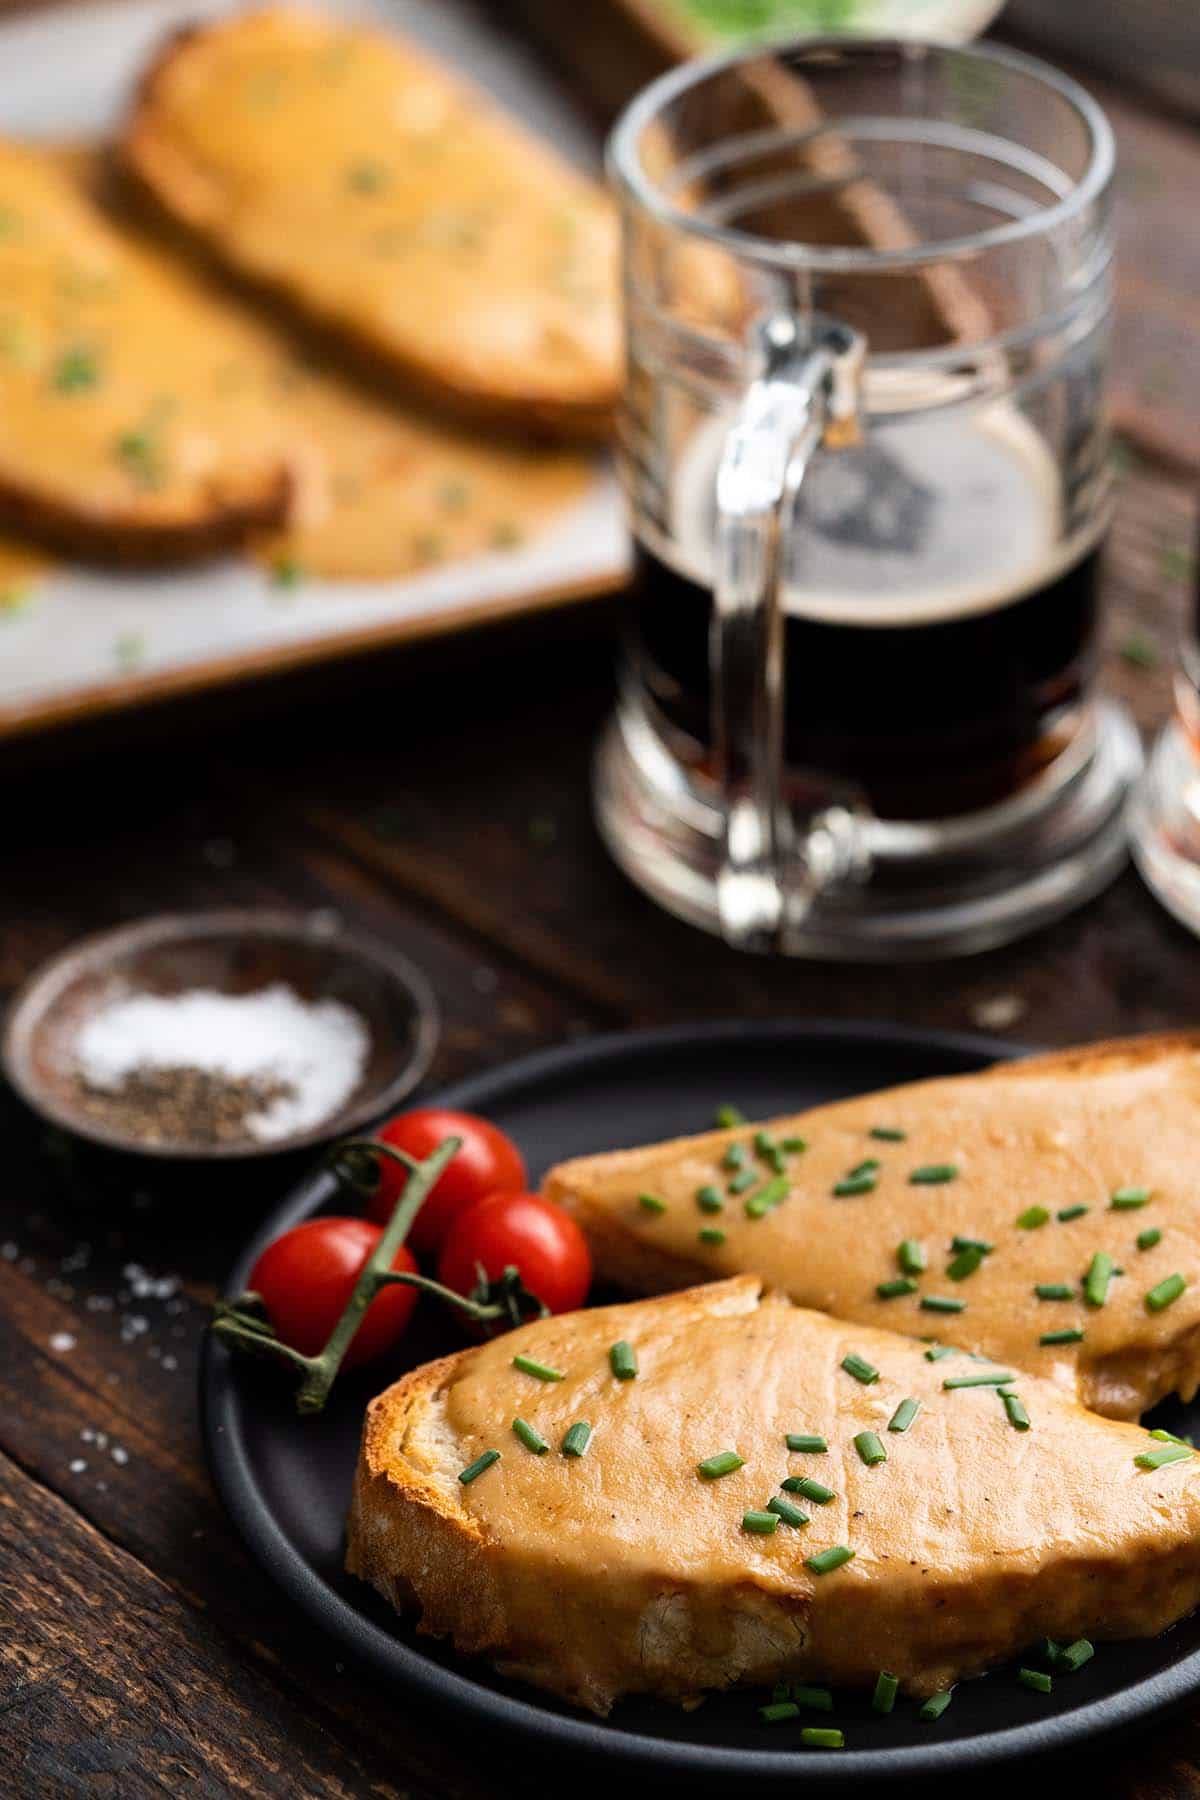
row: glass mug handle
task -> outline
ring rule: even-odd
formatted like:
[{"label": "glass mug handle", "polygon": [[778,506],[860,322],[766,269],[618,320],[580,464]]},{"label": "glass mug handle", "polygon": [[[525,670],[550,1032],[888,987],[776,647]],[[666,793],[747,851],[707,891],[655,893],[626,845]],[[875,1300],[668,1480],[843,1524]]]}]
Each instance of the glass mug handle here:
[{"label": "glass mug handle", "polygon": [[745,949],[786,949],[788,936],[819,891],[864,871],[862,833],[852,807],[816,803],[799,819],[785,790],[785,679],[781,552],[807,466],[818,445],[840,446],[860,441],[859,388],[866,346],[860,335],[831,318],[778,313],[757,320],[749,342],[755,373],[724,444],[717,472],[713,619],[710,652],[716,775],[723,803],[723,838],[716,885],[721,928],[728,942]]}]

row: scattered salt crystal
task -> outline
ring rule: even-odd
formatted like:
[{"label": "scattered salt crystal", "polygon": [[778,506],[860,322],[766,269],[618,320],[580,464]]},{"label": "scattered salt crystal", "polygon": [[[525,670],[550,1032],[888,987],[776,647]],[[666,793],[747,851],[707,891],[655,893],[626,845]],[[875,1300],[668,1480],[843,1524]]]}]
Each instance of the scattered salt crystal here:
[{"label": "scattered salt crystal", "polygon": [[129,1461],[129,1453],[122,1445],[115,1445],[111,1451],[111,1458],[114,1463],[120,1466],[126,1465]]},{"label": "scattered salt crystal", "polygon": [[80,1435],[82,1441],[86,1443],[94,1442],[95,1432],[91,1427],[86,1427],[81,1430]]},{"label": "scattered salt crystal", "polygon": [[19,1247],[14,1241],[6,1240],[0,1247],[0,1258],[9,1262],[15,1262],[19,1255]]},{"label": "scattered salt crystal", "polygon": [[971,1014],[974,1023],[984,1030],[1005,1030],[1015,1024],[1027,1011],[1027,1003],[1017,994],[1002,994],[980,1002],[972,1007]]},{"label": "scattered salt crystal", "polygon": [[107,1434],[102,1431],[97,1431],[95,1435],[95,1442],[98,1448],[102,1450],[106,1448],[108,1443],[108,1439]]},{"label": "scattered salt crystal", "polygon": [[53,1352],[63,1354],[68,1353],[76,1347],[77,1340],[74,1335],[66,1331],[59,1331],[52,1334],[49,1339],[49,1347]]},{"label": "scattered salt crystal", "polygon": [[178,1359],[172,1354],[165,1354],[161,1360],[161,1367],[167,1371],[175,1371],[178,1367]]},{"label": "scattered salt crystal", "polygon": [[71,1461],[69,1465],[69,1471],[74,1474],[80,1474],[86,1472],[88,1466],[86,1461],[81,1458],[76,1458]]},{"label": "scattered salt crystal", "polygon": [[316,1127],[344,1104],[362,1076],[370,1040],[361,1016],[332,998],[308,1002],[280,983],[238,996],[200,988],[172,996],[132,994],[100,1007],[83,1025],[76,1044],[79,1072],[90,1087],[114,1093],[136,1072],[187,1068],[232,1079],[273,1082],[287,1089],[245,1117],[246,1130],[257,1140],[269,1141]]}]

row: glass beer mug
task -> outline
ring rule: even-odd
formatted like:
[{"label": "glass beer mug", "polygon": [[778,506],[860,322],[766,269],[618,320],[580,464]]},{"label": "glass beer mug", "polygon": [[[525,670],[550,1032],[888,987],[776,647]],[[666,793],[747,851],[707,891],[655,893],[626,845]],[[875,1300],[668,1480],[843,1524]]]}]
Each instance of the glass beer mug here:
[{"label": "glass beer mug", "polygon": [[619,451],[636,541],[619,706],[596,755],[597,818],[616,859],[660,904],[748,949],[873,958],[956,953],[998,943],[1057,915],[1109,881],[1124,860],[1123,801],[1140,762],[1136,735],[1121,709],[1097,696],[1097,566],[1110,503],[1105,386],[1110,306],[1112,137],[1102,113],[1078,86],[1029,58],[997,48],[815,40],[680,67],[640,94],[617,126],[609,153],[622,213],[628,362]]}]

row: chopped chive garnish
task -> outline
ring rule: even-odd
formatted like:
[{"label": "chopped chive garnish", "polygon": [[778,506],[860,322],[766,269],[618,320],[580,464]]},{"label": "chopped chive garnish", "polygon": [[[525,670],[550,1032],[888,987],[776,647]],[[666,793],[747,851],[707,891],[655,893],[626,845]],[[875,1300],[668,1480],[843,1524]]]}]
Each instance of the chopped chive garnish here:
[{"label": "chopped chive garnish", "polygon": [[933,1695],[923,1704],[918,1713],[918,1718],[923,1722],[934,1722],[940,1718],[950,1703],[954,1688],[948,1688]]},{"label": "chopped chive garnish", "polygon": [[1136,1242],[1139,1250],[1146,1251],[1153,1248],[1161,1241],[1162,1233],[1159,1228],[1151,1227],[1139,1233]]},{"label": "chopped chive garnish", "polygon": [[902,1272],[908,1275],[914,1275],[923,1272],[927,1266],[927,1260],[924,1248],[917,1240],[907,1238],[901,1241],[897,1251],[897,1261]]},{"label": "chopped chive garnish", "polygon": [[777,1147],[776,1141],[769,1132],[764,1129],[759,1129],[753,1139],[753,1148],[758,1155],[767,1157],[773,1154]]},{"label": "chopped chive garnish", "polygon": [[981,1239],[955,1234],[951,1241],[950,1247],[953,1253],[969,1249],[977,1249],[985,1256],[991,1253],[995,1247],[993,1243]]},{"label": "chopped chive garnish", "polygon": [[701,1210],[707,1213],[715,1213],[723,1210],[725,1202],[717,1187],[706,1185],[696,1191],[696,1201]]},{"label": "chopped chive garnish", "polygon": [[1110,1199],[1110,1208],[1117,1210],[1135,1210],[1144,1207],[1151,1200],[1151,1193],[1149,1189],[1134,1187],[1122,1187],[1113,1192]]},{"label": "chopped chive garnish", "polygon": [[726,1240],[726,1235],[724,1231],[714,1227],[707,1227],[699,1230],[696,1237],[700,1243],[714,1247],[724,1244]]},{"label": "chopped chive garnish", "polygon": [[643,1211],[656,1215],[664,1214],[667,1210],[667,1205],[662,1199],[655,1195],[648,1193],[640,1193],[638,1197],[638,1205]]},{"label": "chopped chive garnish", "polygon": [[1134,1459],[1136,1465],[1145,1469],[1152,1470],[1191,1458],[1195,1453],[1185,1446],[1178,1444],[1167,1444],[1155,1449],[1144,1451],[1136,1455]]},{"label": "chopped chive garnish", "polygon": [[743,1168],[748,1160],[748,1155],[745,1145],[739,1141],[729,1145],[721,1159],[721,1164],[726,1170],[733,1171]]},{"label": "chopped chive garnish", "polygon": [[621,1340],[611,1346],[609,1353],[610,1366],[613,1374],[618,1380],[630,1380],[638,1375],[638,1364],[635,1351],[628,1341]]},{"label": "chopped chive garnish", "polygon": [[1071,1327],[1042,1334],[1039,1338],[1039,1345],[1044,1346],[1063,1345],[1081,1342],[1084,1337],[1084,1329],[1077,1327]]},{"label": "chopped chive garnish", "polygon": [[741,1169],[728,1183],[728,1190],[731,1195],[739,1195],[758,1184],[760,1180],[760,1172],[755,1168],[747,1166]]},{"label": "chopped chive garnish", "polygon": [[805,1565],[814,1573],[820,1575],[830,1572],[844,1565],[854,1558],[855,1551],[845,1546],[833,1546],[804,1559]]},{"label": "chopped chive garnish", "polygon": [[953,1347],[933,1344],[923,1352],[925,1360],[931,1362],[935,1362],[959,1354]]},{"label": "chopped chive garnish", "polygon": [[1064,1672],[1073,1673],[1086,1664],[1095,1654],[1093,1644],[1085,1638],[1081,1638],[1065,1648],[1059,1651],[1055,1659],[1055,1666]]},{"label": "chopped chive garnish", "polygon": [[798,1717],[800,1708],[790,1700],[773,1701],[758,1708],[760,1718],[769,1723],[780,1722]]},{"label": "chopped chive garnish", "polygon": [[754,1535],[773,1535],[778,1527],[779,1519],[775,1511],[763,1510],[748,1510],[743,1514],[741,1527],[744,1532]]},{"label": "chopped chive garnish", "polygon": [[807,1140],[800,1136],[789,1136],[781,1140],[781,1147],[786,1154],[801,1154],[807,1150]]},{"label": "chopped chive garnish", "polygon": [[834,1183],[831,1191],[834,1197],[854,1197],[873,1192],[877,1185],[877,1177],[870,1173],[853,1176],[848,1176]]},{"label": "chopped chive garnish", "polygon": [[788,1433],[785,1440],[788,1450],[799,1453],[824,1454],[828,1449],[827,1439],[818,1434],[794,1434]]},{"label": "chopped chive garnish", "polygon": [[1034,1288],[1034,1293],[1039,1299],[1051,1301],[1060,1300],[1069,1300],[1075,1297],[1075,1291],[1073,1287],[1064,1283],[1037,1283]]},{"label": "chopped chive garnish", "polygon": [[1015,1222],[1018,1227],[1024,1230],[1029,1230],[1042,1227],[1049,1221],[1050,1213],[1044,1206],[1036,1205],[1027,1209],[1018,1216]]},{"label": "chopped chive garnish", "polygon": [[1145,1306],[1148,1311],[1156,1313],[1163,1310],[1182,1295],[1187,1285],[1185,1280],[1181,1274],[1175,1273],[1161,1281],[1145,1295]]},{"label": "chopped chive garnish", "polygon": [[1058,1211],[1056,1216],[1059,1222],[1070,1222],[1087,1214],[1090,1209],[1086,1204],[1077,1204]]},{"label": "chopped chive garnish", "polygon": [[871,1701],[872,1710],[876,1713],[886,1715],[892,1712],[899,1686],[898,1678],[889,1672],[879,1671]]},{"label": "chopped chive garnish", "polygon": [[911,1185],[938,1185],[947,1183],[957,1178],[958,1170],[954,1164],[925,1164],[911,1171],[908,1178]]},{"label": "chopped chive garnish", "polygon": [[1194,1448],[1191,1440],[1169,1432],[1161,1428],[1155,1428],[1149,1432],[1150,1437],[1158,1441],[1183,1445],[1189,1449]]},{"label": "chopped chive garnish", "polygon": [[855,1435],[854,1444],[860,1458],[866,1466],[871,1467],[887,1461],[887,1453],[877,1433],[868,1430]]},{"label": "chopped chive garnish", "polygon": [[816,1480],[806,1476],[792,1476],[784,1480],[780,1485],[788,1491],[800,1494],[817,1504],[826,1504],[834,1498],[834,1491]]},{"label": "chopped chive garnish", "polygon": [[748,1199],[744,1205],[748,1217],[759,1218],[786,1199],[791,1187],[786,1178],[777,1177],[768,1182]]},{"label": "chopped chive garnish", "polygon": [[864,1385],[869,1385],[879,1380],[879,1371],[855,1353],[849,1353],[842,1360],[840,1365],[843,1370]]},{"label": "chopped chive garnish", "polygon": [[1094,1308],[1102,1307],[1107,1300],[1109,1287],[1114,1271],[1113,1259],[1106,1252],[1100,1251],[1094,1255],[1085,1277],[1083,1291],[1086,1304]]},{"label": "chopped chive garnish", "polygon": [[906,1141],[907,1134],[901,1129],[883,1126],[876,1126],[869,1129],[868,1136],[878,1141],[894,1143]]},{"label": "chopped chive garnish", "polygon": [[766,1511],[777,1516],[783,1523],[792,1527],[799,1527],[809,1523],[808,1515],[789,1501],[777,1495],[767,1503]]},{"label": "chopped chive garnish", "polygon": [[880,1159],[876,1158],[869,1158],[862,1161],[847,1171],[847,1176],[852,1179],[870,1174],[877,1174],[881,1167]]},{"label": "chopped chive garnish", "polygon": [[1052,1677],[1042,1671],[1022,1667],[1018,1672],[1018,1682],[1027,1688],[1044,1693],[1051,1693],[1053,1684]]},{"label": "chopped chive garnish", "polygon": [[564,1456],[575,1458],[581,1457],[586,1453],[592,1432],[591,1425],[587,1421],[577,1421],[569,1427],[562,1440],[561,1451]]},{"label": "chopped chive garnish", "polygon": [[834,1706],[832,1693],[825,1687],[798,1684],[792,1688],[792,1698],[798,1706],[804,1709],[832,1712]]},{"label": "chopped chive garnish", "polygon": [[1030,1417],[1020,1397],[1010,1390],[1004,1389],[1001,1394],[1008,1419],[1011,1425],[1020,1432],[1030,1429]]},{"label": "chopped chive garnish", "polygon": [[888,1424],[888,1432],[902,1433],[907,1431],[919,1413],[921,1404],[919,1400],[912,1398],[906,1398],[900,1402]]},{"label": "chopped chive garnish", "polygon": [[906,1296],[917,1292],[918,1286],[917,1282],[910,1277],[902,1276],[877,1284],[875,1291],[878,1298],[885,1300]]},{"label": "chopped chive garnish", "polygon": [[956,1281],[963,1280],[978,1270],[984,1260],[984,1251],[977,1245],[966,1245],[953,1258],[946,1268],[947,1277]]},{"label": "chopped chive garnish", "polygon": [[944,1314],[958,1314],[965,1310],[966,1302],[960,1299],[942,1296],[927,1296],[921,1298],[919,1305],[922,1310]]},{"label": "chopped chive garnish", "polygon": [[804,1727],[800,1734],[802,1745],[807,1748],[834,1749],[841,1749],[845,1748],[844,1733],[838,1728]]},{"label": "chopped chive garnish", "polygon": [[535,1428],[522,1418],[518,1417],[512,1421],[512,1430],[525,1447],[535,1454],[540,1455],[548,1451],[549,1445]]},{"label": "chopped chive garnish", "polygon": [[715,1124],[720,1129],[731,1129],[746,1124],[745,1114],[736,1105],[724,1104],[717,1108],[715,1115]]},{"label": "chopped chive garnish", "polygon": [[459,1482],[463,1485],[469,1485],[496,1463],[500,1460],[500,1452],[490,1449],[481,1454],[478,1458],[460,1472],[458,1478]]},{"label": "chopped chive garnish", "polygon": [[706,1458],[697,1465],[697,1472],[703,1480],[713,1480],[729,1474],[744,1466],[744,1461],[735,1450],[726,1450]]},{"label": "chopped chive garnish", "polygon": [[512,1360],[513,1367],[542,1381],[555,1382],[564,1379],[563,1372],[526,1355],[515,1355]]},{"label": "chopped chive garnish", "polygon": [[942,1385],[944,1390],[949,1391],[981,1387],[1004,1387],[1017,1378],[1009,1371],[983,1371],[966,1375],[944,1378]]}]

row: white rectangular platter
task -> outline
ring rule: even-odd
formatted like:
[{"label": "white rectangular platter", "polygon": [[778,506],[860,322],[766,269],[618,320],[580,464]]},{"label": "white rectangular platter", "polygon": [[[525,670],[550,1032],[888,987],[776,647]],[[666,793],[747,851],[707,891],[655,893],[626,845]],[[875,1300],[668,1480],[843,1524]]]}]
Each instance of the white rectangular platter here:
[{"label": "white rectangular platter", "polygon": [[[153,700],[509,616],[615,588],[623,578],[626,546],[616,482],[606,458],[598,458],[592,485],[575,505],[518,548],[480,555],[400,580],[377,582],[307,581],[285,593],[252,563],[224,561],[166,573],[130,574],[60,565],[37,582],[28,605],[0,613],[0,737],[35,731]],[[0,132],[34,138],[100,136],[112,127],[143,61],[163,34],[190,20],[235,9],[225,0],[107,0],[0,18]],[[564,97],[517,42],[483,19],[463,0],[326,0],[329,9],[390,22],[489,89],[498,100],[581,162],[596,162],[597,146]]]}]

